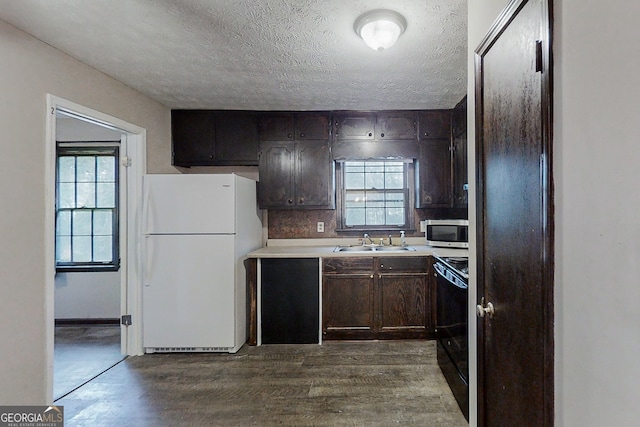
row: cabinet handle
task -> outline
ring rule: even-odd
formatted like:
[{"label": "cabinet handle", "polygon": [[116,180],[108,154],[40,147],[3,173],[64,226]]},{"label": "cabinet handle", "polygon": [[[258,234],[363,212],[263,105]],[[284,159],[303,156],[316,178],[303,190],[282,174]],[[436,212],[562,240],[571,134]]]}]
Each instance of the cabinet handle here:
[{"label": "cabinet handle", "polygon": [[299,198],[299,204],[304,204],[304,198],[300,197],[302,198]]},{"label": "cabinet handle", "polygon": [[304,133],[300,133],[300,137],[303,138],[305,137],[305,134]]},{"label": "cabinet handle", "polygon": [[373,135],[370,131],[368,134],[369,138],[370,137]]},{"label": "cabinet handle", "polygon": [[287,136],[290,140],[293,136],[292,133],[288,133]]},{"label": "cabinet handle", "polygon": [[381,137],[384,137],[386,135],[383,133],[381,133]]},{"label": "cabinet handle", "polygon": [[293,200],[292,199],[288,199],[287,202],[289,204],[293,204]]},{"label": "cabinet handle", "polygon": [[213,159],[215,157],[213,155],[209,155],[209,159]]},{"label": "cabinet handle", "polygon": [[372,275],[371,273],[370,278],[373,279],[374,277],[373,273]]}]

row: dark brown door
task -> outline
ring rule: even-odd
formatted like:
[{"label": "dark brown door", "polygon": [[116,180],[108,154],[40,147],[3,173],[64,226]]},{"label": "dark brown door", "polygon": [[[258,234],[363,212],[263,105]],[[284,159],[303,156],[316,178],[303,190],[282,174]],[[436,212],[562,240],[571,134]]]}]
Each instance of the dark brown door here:
[{"label": "dark brown door", "polygon": [[[512,0],[476,52],[476,90],[478,185],[478,305],[484,299],[483,318],[478,319],[478,386],[479,426],[551,426],[553,422],[553,232],[551,156],[551,106],[550,21],[551,0]],[[495,310],[492,316],[488,308],[490,301]]]}]

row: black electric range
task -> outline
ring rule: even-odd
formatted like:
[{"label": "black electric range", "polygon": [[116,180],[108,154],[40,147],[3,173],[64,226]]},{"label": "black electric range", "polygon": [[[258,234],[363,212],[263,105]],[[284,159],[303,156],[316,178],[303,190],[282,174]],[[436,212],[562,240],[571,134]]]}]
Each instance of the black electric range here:
[{"label": "black electric range", "polygon": [[436,294],[437,307],[436,316],[437,356],[439,365],[466,419],[469,420],[468,353],[468,258],[459,257],[442,258],[436,256],[434,267],[437,281]]}]

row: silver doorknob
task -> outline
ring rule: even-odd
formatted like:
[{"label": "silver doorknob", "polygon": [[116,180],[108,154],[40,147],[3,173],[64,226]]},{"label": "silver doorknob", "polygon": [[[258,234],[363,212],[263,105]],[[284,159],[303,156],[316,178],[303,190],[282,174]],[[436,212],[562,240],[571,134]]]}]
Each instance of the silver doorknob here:
[{"label": "silver doorknob", "polygon": [[481,299],[481,303],[476,306],[476,313],[478,317],[482,318],[487,317],[491,318],[494,316],[495,312],[494,306],[491,302],[487,302],[485,306],[485,299],[483,296]]}]

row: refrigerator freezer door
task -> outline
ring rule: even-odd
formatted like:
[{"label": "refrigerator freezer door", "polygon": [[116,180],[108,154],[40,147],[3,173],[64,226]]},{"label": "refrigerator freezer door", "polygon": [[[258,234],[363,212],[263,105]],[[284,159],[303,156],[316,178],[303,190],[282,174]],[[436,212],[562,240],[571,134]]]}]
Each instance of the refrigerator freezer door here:
[{"label": "refrigerator freezer door", "polygon": [[160,174],[153,175],[144,176],[144,220],[145,234],[231,234],[235,232],[235,176],[227,174],[221,175],[204,174],[194,175]]},{"label": "refrigerator freezer door", "polygon": [[145,238],[145,258],[143,296],[143,347],[148,348],[208,348],[215,347],[230,348],[234,346],[234,236],[226,235],[193,235],[187,236],[165,235],[152,235]]}]

